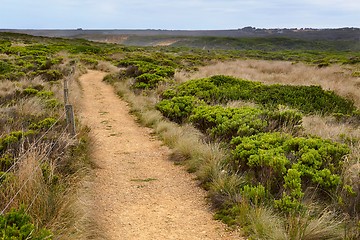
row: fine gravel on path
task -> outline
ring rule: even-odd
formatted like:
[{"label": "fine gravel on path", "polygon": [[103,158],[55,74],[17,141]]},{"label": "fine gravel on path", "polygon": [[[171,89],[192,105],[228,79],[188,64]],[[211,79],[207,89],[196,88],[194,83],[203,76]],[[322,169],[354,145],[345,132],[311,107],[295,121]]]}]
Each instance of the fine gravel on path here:
[{"label": "fine gravel on path", "polygon": [[95,171],[95,177],[93,185],[93,207],[92,211],[99,227],[104,235],[101,239],[126,240],[138,240],[147,239],[151,240],[174,239],[194,240],[221,239],[241,239],[235,233],[226,231],[223,224],[215,220],[205,199],[205,192],[198,187],[194,177],[168,160],[170,150],[151,136],[151,130],[138,125],[133,116],[129,114],[129,108],[126,103],[118,98],[114,92],[113,88],[102,81],[106,73],[95,71],[89,71],[79,79],[83,89],[82,107],[80,111],[81,121],[89,126],[95,143],[92,150],[94,161],[98,167]]}]

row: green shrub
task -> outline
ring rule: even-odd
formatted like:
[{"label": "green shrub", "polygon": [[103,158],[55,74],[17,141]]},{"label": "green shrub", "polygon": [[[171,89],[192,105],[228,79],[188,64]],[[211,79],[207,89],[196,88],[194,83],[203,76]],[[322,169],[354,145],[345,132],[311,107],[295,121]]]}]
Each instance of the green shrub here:
[{"label": "green shrub", "polygon": [[267,197],[266,192],[266,190],[264,186],[260,184],[256,185],[258,186],[254,186],[246,185],[244,186],[241,192],[242,196],[244,199],[243,201],[248,201],[246,202],[251,203],[255,206],[258,206],[265,201],[266,197]]},{"label": "green shrub", "polygon": [[24,137],[24,132],[20,131],[16,131],[9,133],[10,134],[4,136],[1,138],[0,139],[0,152],[5,150],[7,148],[12,144],[17,143],[20,139]]},{"label": "green shrub", "polygon": [[283,192],[283,195],[281,199],[277,200],[274,201],[275,205],[277,208],[285,213],[296,213],[302,210],[303,208],[301,201],[304,195],[302,191],[302,187],[301,180],[302,173],[300,172],[296,169],[288,169],[287,173],[284,177],[284,188],[286,192]]},{"label": "green shrub", "polygon": [[262,85],[262,91],[254,96],[254,100],[259,103],[263,104],[278,105],[286,105],[300,110],[305,113],[319,113],[324,114],[340,112],[341,113],[350,113],[355,110],[354,104],[351,100],[345,99],[337,95],[331,91],[325,91],[319,86],[300,86],[280,85],[277,84],[273,85]]},{"label": "green shrub", "polygon": [[250,107],[232,108],[229,107],[225,108],[221,106],[201,106],[196,108],[195,108],[189,119],[198,129],[207,134],[214,139],[229,140],[234,137],[239,136],[250,136],[262,132],[280,130],[285,128],[290,129],[298,129],[301,127],[302,119],[302,114],[294,110],[276,111],[264,110],[257,108]]},{"label": "green shrub", "polygon": [[51,99],[49,99],[45,100],[45,104],[46,108],[51,109],[55,109],[61,106],[62,106],[62,102],[61,104],[57,99],[53,98]]},{"label": "green shrub", "polygon": [[4,61],[0,61],[0,74],[5,74],[11,72],[13,68],[12,65]]},{"label": "green shrub", "polygon": [[[5,171],[13,165],[14,161],[14,159],[12,155],[10,154],[3,154],[0,158],[0,172],[1,170]],[[0,175],[1,177],[1,173]]]},{"label": "green shrub", "polygon": [[165,80],[163,77],[156,74],[149,73],[145,73],[140,75],[135,78],[135,82],[134,87],[137,88],[147,88],[145,89],[151,88],[155,88],[158,84],[160,82],[166,81]]},{"label": "green shrub", "polygon": [[176,122],[179,123],[183,122],[192,112],[196,105],[199,101],[195,98],[190,96],[187,96],[183,97],[175,97],[170,100],[163,100],[156,105],[156,107],[163,115],[171,120]]},{"label": "green shrub", "polygon": [[60,71],[56,70],[45,70],[47,71],[42,71],[41,74],[43,78],[47,81],[55,81],[59,80],[63,78],[63,74]]},{"label": "green shrub", "polygon": [[81,62],[89,66],[94,67],[98,65],[98,60],[92,58],[86,57],[81,57],[80,60]]},{"label": "green shrub", "polygon": [[31,218],[25,212],[23,208],[19,210],[14,209],[4,215],[0,215],[0,239],[13,239],[24,240],[28,239],[31,240],[35,240],[52,239],[52,234],[49,230],[43,229],[37,229],[33,223],[31,222]]},{"label": "green shrub", "polygon": [[240,108],[226,108],[219,106],[200,106],[195,109],[189,119],[194,125],[196,127],[204,133],[208,133],[211,137],[224,140],[229,140],[235,136],[249,136],[261,132],[265,130],[267,126],[267,122],[264,120],[262,118],[263,111],[259,109],[255,108],[246,107]]},{"label": "green shrub", "polygon": [[84,42],[82,45],[72,46],[72,50],[71,48],[70,52],[76,54],[82,53],[91,54],[99,54],[101,52],[101,48],[100,48],[96,46],[92,46],[87,43]]},{"label": "green shrub", "polygon": [[175,69],[173,67],[167,66],[162,66],[151,62],[141,61],[125,60],[123,60],[119,62],[119,66],[123,67],[127,67],[127,68],[126,72],[129,77],[136,77],[145,73],[154,74],[161,77],[167,78],[171,78],[173,77],[175,73]]},{"label": "green shrub", "polygon": [[54,118],[48,117],[50,118],[46,118],[38,122],[39,123],[34,123],[29,126],[30,129],[35,130],[44,130],[48,129],[53,125],[56,123],[56,119]]},{"label": "green shrub", "polygon": [[[343,162],[343,157],[349,153],[349,148],[345,145],[318,138],[293,137],[287,134],[276,133],[263,133],[248,137],[238,137],[233,139],[230,143],[236,147],[232,152],[230,163],[235,172],[245,172],[253,181],[262,183],[273,196],[283,195],[282,199],[275,203],[283,210],[293,205],[299,207],[298,203],[303,195],[302,191],[308,187],[320,188],[325,192],[329,192],[334,193],[338,185],[341,184],[340,178]],[[329,198],[325,193],[324,198]]]},{"label": "green shrub", "polygon": [[37,89],[31,88],[28,88],[24,89],[22,93],[27,96],[37,95],[39,91]]},{"label": "green shrub", "polygon": [[[208,103],[210,103],[217,102],[220,96],[220,91],[214,83],[212,83],[210,79],[199,79],[201,80],[196,80],[188,81],[178,86],[174,91],[176,91],[176,96],[194,96]],[[167,96],[165,95],[163,94],[163,96]]]},{"label": "green shrub", "polygon": [[119,66],[123,67],[127,67],[125,74],[128,77],[135,77],[135,82],[133,86],[134,88],[143,89],[155,88],[159,82],[162,82],[169,78],[173,78],[175,71],[174,67],[168,66],[162,66],[159,62],[152,59],[147,59],[141,56],[140,60],[123,60],[119,62]]},{"label": "green shrub", "polygon": [[[276,107],[279,105],[284,105],[298,109],[304,113],[319,113],[323,114],[336,113],[351,114],[355,109],[354,103],[350,100],[342,98],[331,91],[325,91],[319,86],[302,86],[280,85],[279,84],[269,85],[223,76],[214,76],[209,78],[199,79],[186,82],[173,89],[170,96],[184,96],[195,96],[211,104],[221,103],[225,103],[231,100],[250,100],[263,105]],[[165,97],[170,93],[167,92],[162,95]]]},{"label": "green shrub", "polygon": [[48,99],[54,96],[54,92],[48,91],[39,91],[36,95],[36,96],[44,99]]}]

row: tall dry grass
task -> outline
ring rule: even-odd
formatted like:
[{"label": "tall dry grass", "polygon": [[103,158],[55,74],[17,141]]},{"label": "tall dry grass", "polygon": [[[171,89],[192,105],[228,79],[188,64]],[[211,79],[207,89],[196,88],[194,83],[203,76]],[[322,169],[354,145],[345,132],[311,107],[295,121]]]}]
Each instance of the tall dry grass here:
[{"label": "tall dry grass", "polygon": [[48,188],[43,177],[40,164],[38,159],[43,159],[45,156],[45,152],[48,151],[49,146],[42,146],[41,148],[35,149],[35,148],[25,154],[20,155],[22,158],[18,165],[17,171],[12,174],[7,174],[3,180],[1,190],[1,210],[7,210],[11,208],[19,208],[22,204],[31,207],[28,209],[37,220],[44,219],[45,213],[47,206],[45,199],[40,196],[48,194]]},{"label": "tall dry grass", "polygon": [[249,60],[235,60],[237,61],[223,62],[219,62],[215,64],[201,67],[200,66],[198,71],[192,73],[184,72],[176,72],[175,79],[179,82],[181,82],[193,79],[209,77],[215,75],[226,75],[255,81],[259,81],[268,84],[272,84],[276,83],[280,84],[301,85],[319,85],[327,90],[332,90],[339,94],[339,95],[353,99],[357,107],[360,107],[360,97],[359,93],[360,87],[360,78],[352,76],[354,70],[347,66],[333,65],[324,68],[320,68],[302,63],[295,63],[283,61]]},{"label": "tall dry grass", "polygon": [[[31,216],[36,226],[49,228],[55,235],[54,239],[89,239],[90,233],[89,229],[94,229],[94,226],[90,226],[86,216],[89,211],[84,208],[83,204],[86,195],[84,189],[90,173],[91,164],[89,160],[87,146],[89,141],[84,126],[78,125],[78,138],[73,138],[66,134],[60,134],[64,130],[62,120],[58,124],[35,146],[29,148],[44,132],[24,139],[17,143],[9,150],[19,162],[6,176],[5,180],[1,179],[0,184],[0,210],[20,207],[24,205],[27,213]],[[41,77],[25,78],[18,81],[0,81],[0,99],[5,101],[0,108],[0,137],[13,131],[26,130],[29,123],[36,122],[47,117],[60,116],[64,112],[63,108],[50,109],[44,104],[46,100],[35,96],[23,98],[16,93],[28,87],[41,86],[47,91],[52,91],[59,102],[63,104],[63,83],[47,83]],[[76,69],[65,76],[69,81],[70,101],[77,109],[81,95],[81,89],[76,79],[83,72]],[[13,99],[10,105],[6,103]]]}]

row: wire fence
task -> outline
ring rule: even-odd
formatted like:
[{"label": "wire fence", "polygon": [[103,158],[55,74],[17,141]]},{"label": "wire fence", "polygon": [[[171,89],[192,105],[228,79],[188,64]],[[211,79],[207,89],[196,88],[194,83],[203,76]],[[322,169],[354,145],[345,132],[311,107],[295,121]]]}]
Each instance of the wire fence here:
[{"label": "wire fence", "polygon": [[[13,205],[16,199],[26,187],[30,181],[34,179],[36,173],[38,173],[44,163],[49,157],[55,148],[64,137],[68,136],[72,138],[76,136],[74,114],[73,108],[69,101],[68,79],[64,79],[64,111],[48,129],[28,147],[26,151],[18,157],[6,171],[2,172],[0,176],[0,186],[1,188],[7,175],[12,172],[16,172],[18,166],[27,158],[30,153],[35,151],[41,149],[41,142],[48,137],[49,133],[65,118],[67,123],[65,127],[56,138],[52,140],[51,145],[46,151],[45,153],[42,153],[35,166],[31,173],[21,184],[15,193],[10,196],[8,202],[1,204],[4,206],[1,210],[0,215],[5,214],[8,209]],[[32,198],[26,209],[27,213],[35,203],[41,194],[43,190],[40,186],[40,188]],[[66,144],[63,148],[67,148]]]},{"label": "wire fence", "polygon": [[35,148],[37,147],[37,146],[44,138],[55,126],[65,115],[65,111],[46,131],[46,132],[39,137],[21,156],[17,158],[13,164],[4,172],[2,174],[0,177],[0,181],[10,172],[14,169],[21,160],[27,156],[27,154]]}]

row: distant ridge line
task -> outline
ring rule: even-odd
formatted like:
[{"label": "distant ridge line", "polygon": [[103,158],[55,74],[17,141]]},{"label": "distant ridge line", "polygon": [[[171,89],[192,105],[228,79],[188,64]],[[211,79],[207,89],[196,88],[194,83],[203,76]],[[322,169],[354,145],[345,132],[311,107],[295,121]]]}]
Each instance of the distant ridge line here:
[{"label": "distant ridge line", "polygon": [[231,37],[235,38],[248,37],[286,37],[310,40],[360,40],[360,28],[347,27],[345,28],[323,29],[303,28],[299,29],[295,28],[287,29],[288,28],[280,29],[259,29],[251,27],[247,27],[239,29],[219,30],[172,30],[138,29],[97,29],[89,30],[80,28],[76,29],[0,29],[0,32],[22,33],[35,36],[52,37],[75,38],[87,38],[92,35],[111,35],[116,36],[120,35],[149,36],[167,36],[190,37]]}]

